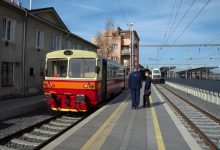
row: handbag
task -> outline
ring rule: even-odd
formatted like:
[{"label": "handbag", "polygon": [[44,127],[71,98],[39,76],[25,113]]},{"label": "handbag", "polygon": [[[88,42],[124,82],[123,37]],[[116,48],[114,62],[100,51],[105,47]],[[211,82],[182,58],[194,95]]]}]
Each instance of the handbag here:
[{"label": "handbag", "polygon": [[146,96],[150,96],[151,94],[151,90],[150,89],[146,89],[144,92],[145,97]]}]

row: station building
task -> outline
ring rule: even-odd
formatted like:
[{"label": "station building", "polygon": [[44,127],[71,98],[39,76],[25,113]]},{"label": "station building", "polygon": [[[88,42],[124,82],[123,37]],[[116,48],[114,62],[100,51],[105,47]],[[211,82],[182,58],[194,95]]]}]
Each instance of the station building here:
[{"label": "station building", "polygon": [[79,49],[86,50],[97,51],[97,46],[74,34],[70,32],[57,13],[53,7],[29,10],[14,2],[10,0],[2,0],[0,3],[0,33],[1,37],[0,42],[0,100],[12,97],[23,96],[27,96],[42,93],[42,81],[44,78],[45,56],[48,52],[57,50],[62,49]]}]

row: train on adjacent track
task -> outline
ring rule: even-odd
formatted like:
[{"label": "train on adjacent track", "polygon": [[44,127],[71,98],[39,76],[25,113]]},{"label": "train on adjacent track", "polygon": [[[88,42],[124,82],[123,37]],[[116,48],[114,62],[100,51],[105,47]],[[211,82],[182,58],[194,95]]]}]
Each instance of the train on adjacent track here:
[{"label": "train on adjacent track", "polygon": [[121,65],[116,62],[99,55],[95,52],[82,50],[60,50],[58,51],[51,52],[46,55],[46,75],[43,84],[44,91],[47,96],[47,102],[52,110],[74,112],[85,112],[98,105],[115,95],[120,93],[125,87],[125,68]]},{"label": "train on adjacent track", "polygon": [[160,69],[156,68],[155,67],[152,71],[152,75],[151,73],[152,78],[152,82],[155,83],[164,83],[165,82],[163,78],[162,79],[162,75]]}]

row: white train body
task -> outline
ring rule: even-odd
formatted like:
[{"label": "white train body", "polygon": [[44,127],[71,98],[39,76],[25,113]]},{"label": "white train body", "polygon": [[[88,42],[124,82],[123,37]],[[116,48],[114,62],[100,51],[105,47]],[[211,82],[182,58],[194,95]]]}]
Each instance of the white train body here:
[{"label": "white train body", "polygon": [[160,69],[155,68],[155,69],[152,70],[152,79],[153,83],[161,83],[162,79],[161,73]]}]

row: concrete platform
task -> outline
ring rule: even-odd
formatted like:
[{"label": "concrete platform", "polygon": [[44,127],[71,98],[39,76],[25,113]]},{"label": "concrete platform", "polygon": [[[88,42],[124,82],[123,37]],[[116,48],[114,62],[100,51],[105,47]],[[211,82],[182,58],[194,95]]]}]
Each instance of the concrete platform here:
[{"label": "concrete platform", "polygon": [[[172,112],[170,108],[165,104],[160,96],[158,97],[157,93],[153,87],[152,90],[152,96],[151,100],[152,106],[149,108],[145,108],[141,107],[137,110],[131,109],[131,102],[130,95],[128,91],[125,92],[81,122],[81,123],[74,127],[58,138],[42,149],[47,150],[51,149],[60,150],[79,150],[77,149],[86,150],[146,150],[158,150],[156,149],[165,150],[179,150],[200,149],[196,142],[193,139],[188,132],[178,120]],[[142,98],[141,100],[141,106],[142,104]]]},{"label": "concrete platform", "polygon": [[22,98],[18,98],[3,100],[0,101],[0,107],[1,105],[0,114],[0,121],[3,120],[20,115],[28,112],[42,108],[47,106],[45,102],[44,103],[45,96],[43,95],[38,95],[40,96],[35,96]]}]

